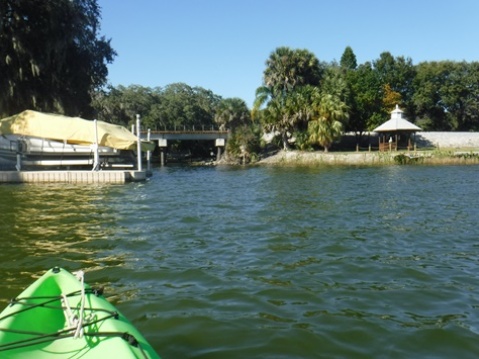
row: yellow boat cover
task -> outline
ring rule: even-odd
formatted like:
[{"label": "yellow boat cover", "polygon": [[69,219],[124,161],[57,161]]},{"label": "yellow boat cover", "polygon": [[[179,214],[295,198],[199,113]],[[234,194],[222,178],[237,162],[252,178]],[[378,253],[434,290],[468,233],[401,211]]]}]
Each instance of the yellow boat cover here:
[{"label": "yellow boat cover", "polygon": [[[86,145],[95,143],[95,132],[94,121],[87,120],[77,117],[68,117],[63,115],[43,113],[30,110],[26,110],[18,114],[0,120],[0,135],[5,135],[10,134],[28,136],[60,141],[64,141],[70,144],[77,144]],[[109,147],[121,150],[137,150],[137,137],[123,126],[111,124],[101,121],[97,121],[98,145]],[[152,151],[156,145],[151,142],[142,141],[142,151]]]}]

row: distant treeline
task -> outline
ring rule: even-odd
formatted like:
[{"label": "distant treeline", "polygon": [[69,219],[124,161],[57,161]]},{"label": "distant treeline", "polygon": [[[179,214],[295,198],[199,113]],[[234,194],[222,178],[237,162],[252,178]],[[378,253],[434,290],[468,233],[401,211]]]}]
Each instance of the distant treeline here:
[{"label": "distant treeline", "polygon": [[[318,63],[320,76],[316,80],[319,87],[334,87],[333,91],[340,92],[340,96],[348,109],[349,119],[345,125],[345,131],[367,131],[387,120],[390,112],[397,103],[405,112],[405,116],[425,130],[444,131],[479,131],[479,62],[464,62],[445,61],[423,62],[414,66],[411,59],[400,56],[395,58],[388,52],[382,53],[379,59],[356,66],[354,54],[347,48],[340,63]],[[201,87],[192,87],[183,83],[175,83],[162,88],[158,87],[152,88],[138,85],[110,87],[105,91],[95,93],[94,108],[99,118],[123,124],[132,122],[136,113],[140,113],[148,126],[159,129],[167,128],[220,126],[215,120],[215,115],[223,108],[219,105],[224,101],[221,96]],[[243,112],[240,117],[247,116]]]},{"label": "distant treeline", "polygon": [[320,146],[326,149],[345,131],[354,131],[359,135],[372,129],[388,119],[390,111],[398,104],[410,121],[429,131],[479,131],[479,62],[429,61],[413,64],[412,59],[383,52],[378,59],[359,64],[352,49],[347,46],[338,62],[323,62],[308,50],[280,47],[274,50],[266,60],[262,86],[256,89],[256,102],[251,110],[240,98],[223,98],[210,90],[181,83],[152,88],[141,86],[109,86],[107,65],[113,61],[116,54],[109,40],[99,34],[100,10],[96,0],[59,0],[54,2],[3,0],[0,5],[0,92],[0,116],[4,117],[29,109],[104,120],[129,126],[137,113],[141,115],[144,125],[152,129],[175,129],[185,128],[208,129],[214,127],[228,129],[244,135],[237,147],[242,148],[262,131],[276,132],[284,146],[288,147],[294,137],[294,145],[301,148]]}]

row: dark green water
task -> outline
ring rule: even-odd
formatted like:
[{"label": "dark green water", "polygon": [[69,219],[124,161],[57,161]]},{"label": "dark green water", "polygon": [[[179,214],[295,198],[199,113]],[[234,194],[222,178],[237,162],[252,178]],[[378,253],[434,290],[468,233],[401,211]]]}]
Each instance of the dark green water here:
[{"label": "dark green water", "polygon": [[163,358],[477,358],[479,353],[479,230],[477,226],[479,210],[479,167],[443,166],[393,166],[374,168],[167,168],[156,171],[150,181],[140,184],[96,186],[42,185],[0,185],[0,241],[1,307],[48,268],[58,265],[73,271],[83,269],[90,284],[106,285],[106,295],[145,335]]}]

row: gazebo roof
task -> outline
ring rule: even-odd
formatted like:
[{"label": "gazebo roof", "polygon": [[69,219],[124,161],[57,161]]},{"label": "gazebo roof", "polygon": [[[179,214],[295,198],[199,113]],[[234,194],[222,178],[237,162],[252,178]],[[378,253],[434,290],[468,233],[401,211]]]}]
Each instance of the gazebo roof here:
[{"label": "gazebo roof", "polygon": [[389,132],[408,131],[413,132],[418,131],[422,131],[421,128],[408,121],[402,117],[403,111],[399,109],[397,104],[396,107],[391,113],[391,118],[387,121],[373,130],[373,132]]}]

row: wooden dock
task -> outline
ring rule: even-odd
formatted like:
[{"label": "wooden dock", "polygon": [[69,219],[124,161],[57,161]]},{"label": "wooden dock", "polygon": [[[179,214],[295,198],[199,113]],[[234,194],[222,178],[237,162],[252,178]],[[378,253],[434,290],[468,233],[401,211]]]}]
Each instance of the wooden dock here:
[{"label": "wooden dock", "polygon": [[113,171],[0,171],[0,183],[66,183],[89,184],[105,184],[110,183],[115,184],[120,184],[137,181],[145,181],[147,176],[146,171],[132,171],[117,170]]}]

